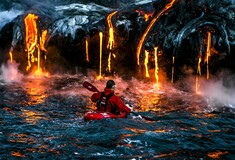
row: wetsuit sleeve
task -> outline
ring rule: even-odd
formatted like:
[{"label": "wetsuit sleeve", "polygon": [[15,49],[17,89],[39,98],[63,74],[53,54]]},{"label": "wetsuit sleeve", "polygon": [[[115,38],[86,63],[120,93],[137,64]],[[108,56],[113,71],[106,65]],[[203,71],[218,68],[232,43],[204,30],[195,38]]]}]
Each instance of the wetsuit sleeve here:
[{"label": "wetsuit sleeve", "polygon": [[123,112],[130,113],[131,111],[131,109],[127,107],[119,97],[117,97],[117,102],[116,100],[119,110],[121,111],[125,111]]},{"label": "wetsuit sleeve", "polygon": [[98,101],[100,97],[101,93],[100,92],[98,93],[94,93],[91,97],[91,101],[94,102]]}]

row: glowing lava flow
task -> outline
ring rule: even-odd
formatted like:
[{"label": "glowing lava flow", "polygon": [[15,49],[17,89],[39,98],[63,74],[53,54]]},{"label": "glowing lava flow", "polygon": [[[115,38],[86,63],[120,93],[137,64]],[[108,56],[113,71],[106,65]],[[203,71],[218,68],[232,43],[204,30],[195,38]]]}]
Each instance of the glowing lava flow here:
[{"label": "glowing lava flow", "polygon": [[201,65],[200,67],[201,61],[201,56],[199,56],[197,70],[196,82],[195,91],[198,95],[199,93],[199,87],[200,89],[199,80],[199,76],[201,76]]},{"label": "glowing lava flow", "polygon": [[207,45],[206,56],[206,60],[205,60],[207,63],[207,79],[209,79],[209,59],[210,55],[211,41],[211,34],[212,33],[208,32]]},{"label": "glowing lava flow", "polygon": [[112,49],[114,45],[114,31],[111,19],[112,19],[113,15],[114,15],[118,12],[116,11],[114,12],[113,12],[107,16],[107,20],[109,29],[109,39],[108,43],[107,48]]},{"label": "glowing lava flow", "polygon": [[176,0],[173,0],[163,8],[152,20],[146,29],[138,44],[137,49],[136,55],[137,57],[136,56],[137,60],[137,64],[140,65],[139,58],[140,53],[143,45],[143,41],[144,42],[147,35],[154,24],[159,17],[166,11],[170,8],[171,8],[175,1]]},{"label": "glowing lava flow", "polygon": [[45,47],[44,47],[46,40],[47,34],[47,30],[45,30],[42,32],[42,36],[40,38],[40,48],[41,50],[46,51]]},{"label": "glowing lava flow", "polygon": [[118,12],[116,11],[113,12],[107,16],[107,21],[109,29],[109,40],[107,46],[108,50],[109,48],[110,50],[108,61],[108,71],[111,72],[111,56],[112,58],[111,54],[112,56],[111,50],[113,49],[115,41],[114,40],[114,31],[112,23],[112,19],[113,15],[114,15]]},{"label": "glowing lava flow", "polygon": [[155,74],[157,89],[159,90],[160,89],[159,82],[158,69],[159,71],[158,64],[158,54],[157,56],[158,47],[154,47],[154,51],[155,55],[154,53],[155,61]]},{"label": "glowing lava flow", "polygon": [[[209,59],[210,55],[211,41],[211,34],[212,33],[208,32],[207,43],[206,56],[205,54],[204,62],[208,63],[207,64],[207,79],[209,79]],[[200,86],[199,81],[199,76],[201,76],[201,63],[202,57],[201,52],[198,59],[197,74],[196,79],[196,83],[195,90],[197,94],[199,94],[199,90]]]},{"label": "glowing lava flow", "polygon": [[10,60],[11,64],[13,61],[13,57],[12,52],[9,52]]},{"label": "glowing lava flow", "polygon": [[172,60],[172,72],[171,83],[175,82],[174,81],[174,67],[175,61],[175,57],[173,55]]},{"label": "glowing lava flow", "polygon": [[31,62],[34,62],[34,57],[33,52],[35,51],[35,47],[37,47],[38,37],[38,33],[36,21],[38,18],[39,17],[33,14],[28,14],[26,18],[24,19],[25,27],[26,36],[25,37],[26,47],[28,54],[28,64],[26,70],[28,71],[31,67]]},{"label": "glowing lava flow", "polygon": [[148,58],[149,52],[145,50],[145,62],[144,62],[146,73],[146,77],[149,78],[150,76],[149,77],[148,66],[148,60],[149,56]]},{"label": "glowing lava flow", "polygon": [[101,76],[102,70],[102,45],[103,37],[103,33],[101,32],[99,32],[100,42],[100,60],[99,73],[98,79],[99,79],[103,76]]},{"label": "glowing lava flow", "polygon": [[108,58],[108,71],[111,72],[111,57],[112,53],[110,51]]},{"label": "glowing lava flow", "polygon": [[137,13],[140,13],[141,16],[143,16],[146,22],[150,20],[149,19],[153,16],[153,13],[145,13],[144,11],[140,10],[136,10]]},{"label": "glowing lava flow", "polygon": [[[25,38],[26,50],[28,54],[28,66],[27,64],[26,70],[29,71],[31,67],[31,62],[37,62],[37,69],[38,70],[34,71],[34,75],[40,76],[42,73],[40,65],[41,53],[41,49],[42,51],[46,51],[46,50],[44,46],[46,41],[47,31],[48,30],[42,31],[41,37],[37,37],[39,36],[36,22],[38,18],[39,17],[33,14],[28,14],[24,20],[25,26],[25,34],[26,32]],[[37,55],[35,58],[34,54],[36,47],[37,49]],[[44,58],[46,59],[46,54]]]},{"label": "glowing lava flow", "polygon": [[87,37],[85,42],[86,46],[86,61],[89,62],[89,49],[88,40]]}]

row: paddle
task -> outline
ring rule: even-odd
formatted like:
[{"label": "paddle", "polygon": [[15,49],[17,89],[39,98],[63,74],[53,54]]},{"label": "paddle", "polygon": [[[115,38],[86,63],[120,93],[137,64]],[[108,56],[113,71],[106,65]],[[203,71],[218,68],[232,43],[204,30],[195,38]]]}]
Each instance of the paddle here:
[{"label": "paddle", "polygon": [[[84,82],[83,83],[83,87],[84,87],[90,91],[95,92],[99,92],[99,90],[94,86],[90,83],[86,81]],[[157,121],[153,119],[148,117],[142,116],[132,111],[131,113],[135,115],[136,116],[143,118],[148,121]]]},{"label": "paddle", "polygon": [[99,92],[99,90],[94,86],[90,83],[86,81],[83,83],[83,86],[90,91],[95,92]]}]

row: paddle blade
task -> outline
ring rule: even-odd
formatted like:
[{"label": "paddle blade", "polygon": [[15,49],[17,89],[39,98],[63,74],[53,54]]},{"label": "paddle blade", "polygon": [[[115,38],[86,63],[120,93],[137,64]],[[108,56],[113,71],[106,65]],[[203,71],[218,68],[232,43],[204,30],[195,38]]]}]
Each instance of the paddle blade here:
[{"label": "paddle blade", "polygon": [[143,118],[148,121],[158,121],[149,117],[142,116],[142,118]]},{"label": "paddle blade", "polygon": [[136,116],[139,116],[144,119],[148,121],[158,121],[149,117],[142,116],[134,112],[130,112]]},{"label": "paddle blade", "polygon": [[83,87],[84,87],[90,91],[95,92],[99,92],[99,90],[94,86],[90,83],[86,81],[84,82],[83,83]]}]

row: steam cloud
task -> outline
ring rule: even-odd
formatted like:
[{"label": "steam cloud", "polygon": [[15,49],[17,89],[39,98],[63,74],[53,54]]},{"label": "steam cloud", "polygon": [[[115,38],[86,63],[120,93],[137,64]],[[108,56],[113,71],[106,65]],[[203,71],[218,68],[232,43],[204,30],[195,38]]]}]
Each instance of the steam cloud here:
[{"label": "steam cloud", "polygon": [[0,80],[4,81],[5,83],[20,82],[23,76],[22,74],[18,72],[18,64],[17,64],[13,62],[11,63],[6,64],[8,65],[2,64],[2,65],[0,69]]},{"label": "steam cloud", "polygon": [[203,82],[200,89],[202,91],[202,95],[216,103],[221,103],[226,106],[230,107],[235,108],[235,92],[234,87],[231,86],[227,87],[226,84],[228,83],[232,83],[233,80],[231,79],[230,78],[230,82],[222,80],[207,82]]}]

